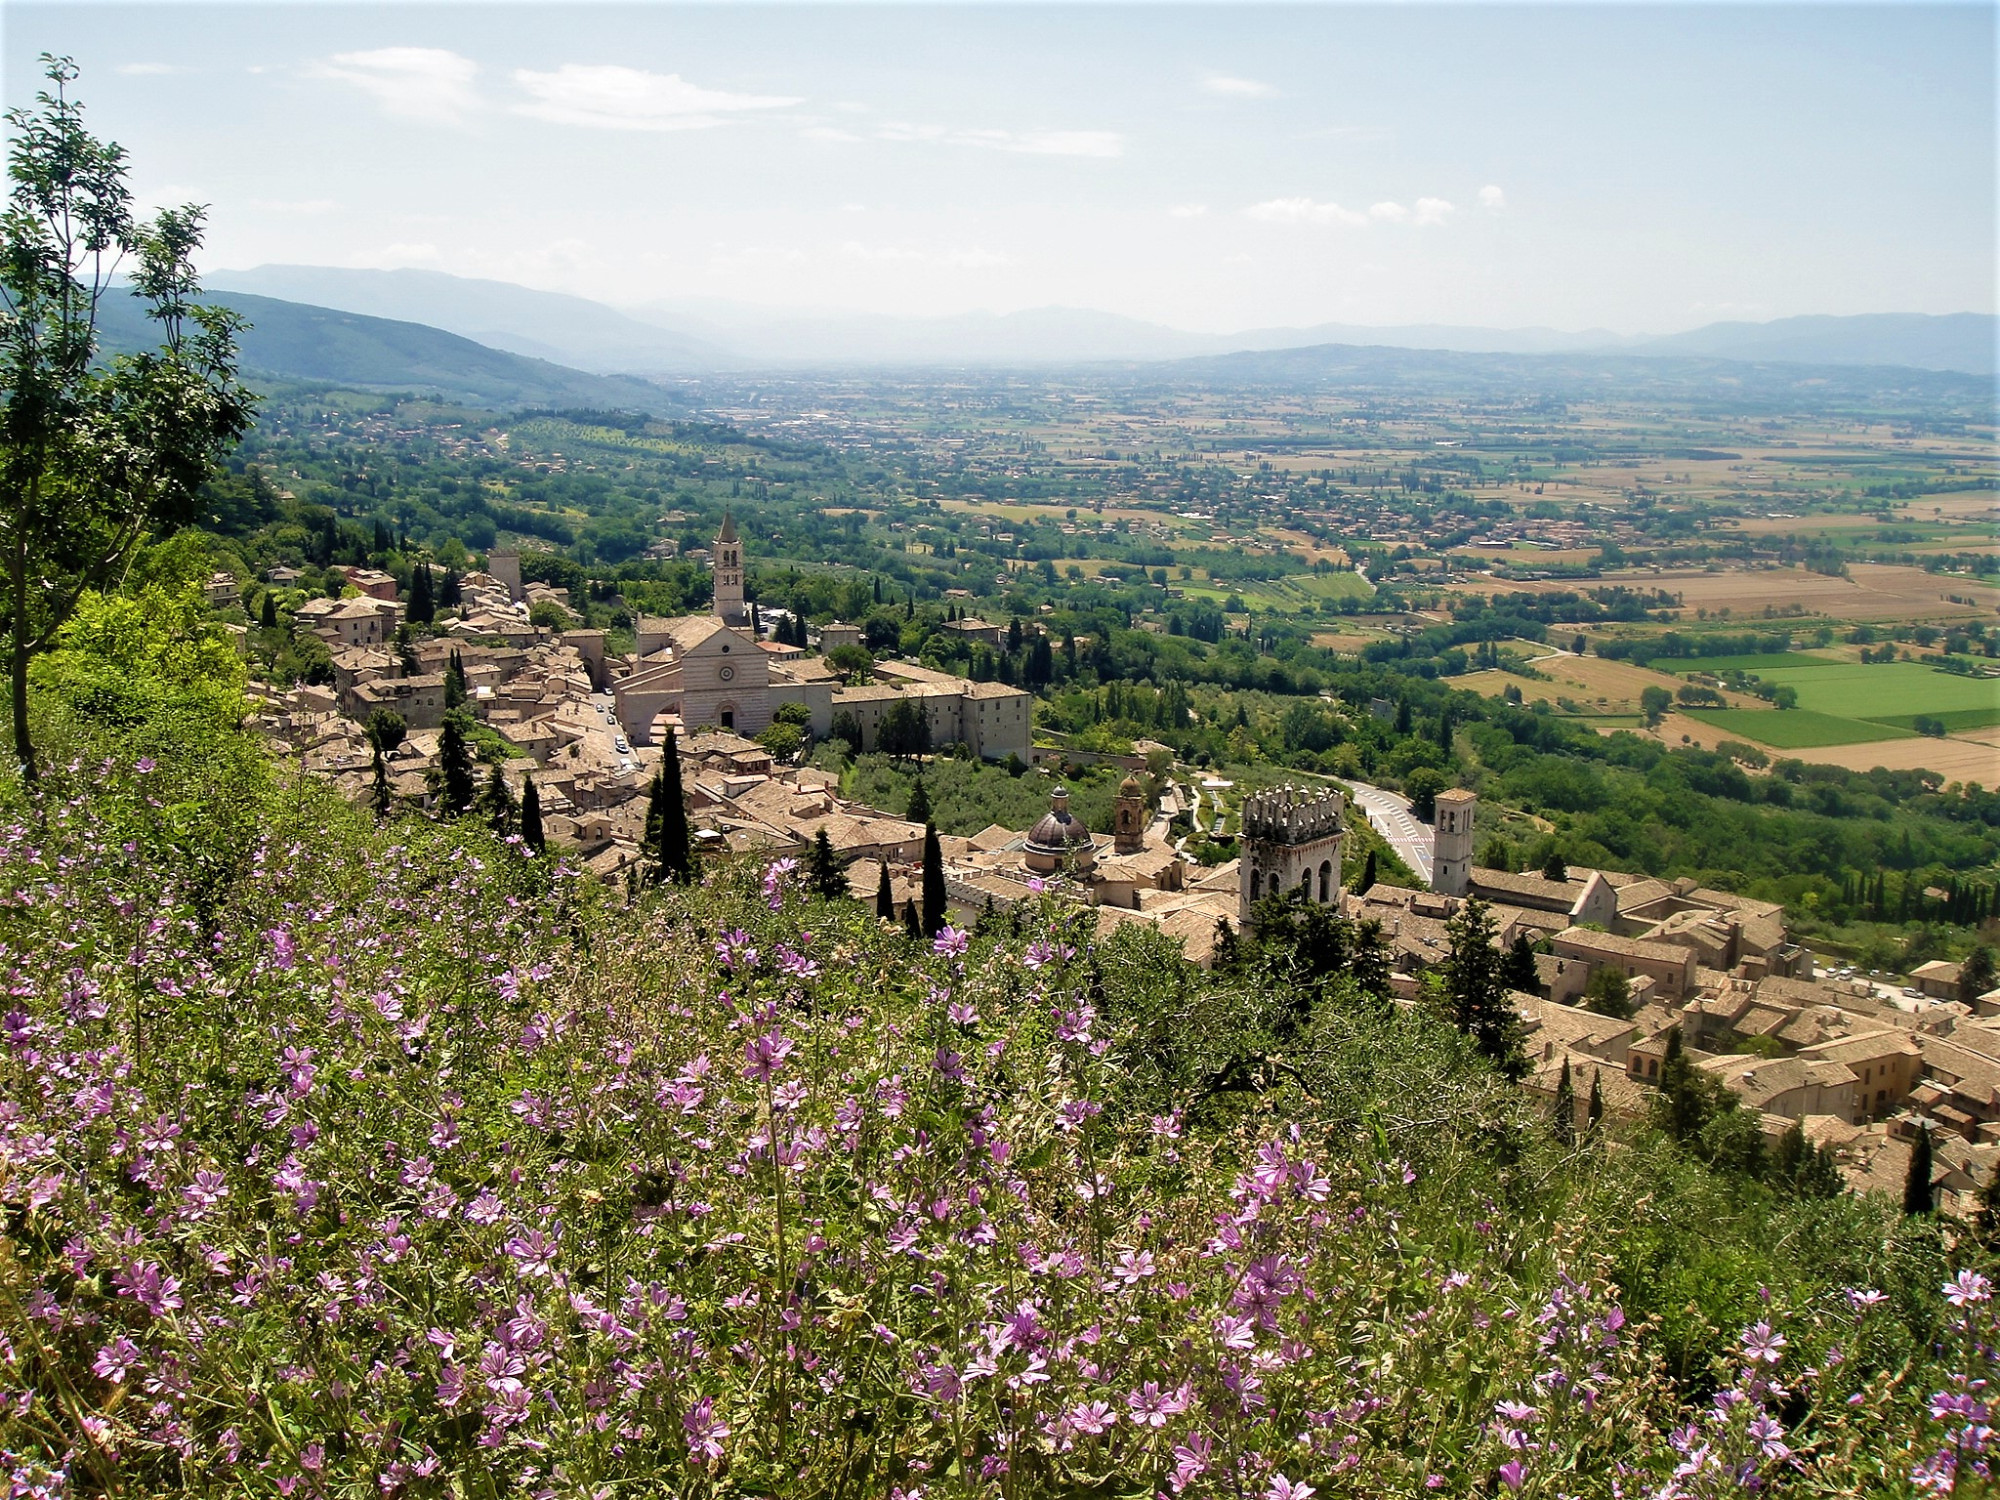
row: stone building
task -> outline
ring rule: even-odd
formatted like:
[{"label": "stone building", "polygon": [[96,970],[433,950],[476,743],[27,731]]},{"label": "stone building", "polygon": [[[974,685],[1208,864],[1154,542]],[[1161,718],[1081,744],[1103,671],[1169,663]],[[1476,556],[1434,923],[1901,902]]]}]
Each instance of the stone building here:
[{"label": "stone building", "polygon": [[1245,929],[1252,925],[1251,912],[1258,898],[1298,890],[1321,906],[1337,906],[1341,902],[1345,799],[1342,792],[1284,787],[1253,793],[1243,803],[1241,818],[1241,852],[1238,880],[1238,921]]}]

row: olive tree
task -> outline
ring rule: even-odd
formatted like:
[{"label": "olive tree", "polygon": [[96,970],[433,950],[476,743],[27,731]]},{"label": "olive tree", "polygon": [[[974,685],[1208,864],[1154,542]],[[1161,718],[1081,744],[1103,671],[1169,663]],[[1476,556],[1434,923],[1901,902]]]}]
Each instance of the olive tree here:
[{"label": "olive tree", "polygon": [[[43,55],[47,88],[33,107],[9,110],[9,194],[0,221],[0,537],[14,750],[26,777],[36,774],[28,711],[29,662],[50,646],[87,591],[117,587],[146,536],[193,519],[196,491],[249,423],[255,399],[236,380],[235,315],[194,301],[200,290],[192,260],[201,243],[204,209],[191,205],[163,210],[148,221],[135,217],[122,147],[95,139],[84,127],[82,106],[67,93],[77,69],[68,59]],[[156,327],[158,346],[106,359],[100,349],[100,320],[112,299],[131,297]]]}]

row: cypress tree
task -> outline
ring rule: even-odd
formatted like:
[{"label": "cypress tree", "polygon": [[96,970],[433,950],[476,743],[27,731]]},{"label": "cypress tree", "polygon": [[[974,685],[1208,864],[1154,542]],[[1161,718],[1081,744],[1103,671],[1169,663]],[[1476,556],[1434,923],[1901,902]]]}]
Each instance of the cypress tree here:
[{"label": "cypress tree", "polygon": [[815,894],[825,901],[839,899],[849,894],[845,869],[832,846],[826,829],[823,825],[816,833],[805,862],[807,876]]},{"label": "cypress tree", "polygon": [[934,823],[926,823],[923,849],[922,886],[923,909],[922,914],[922,930],[925,937],[934,937],[946,924],[948,915],[946,889],[939,838]]},{"label": "cypress tree", "polygon": [[263,597],[260,614],[260,629],[275,629],[278,623],[274,592],[266,591]]},{"label": "cypress tree", "polygon": [[514,797],[506,782],[501,766],[495,763],[478,800],[478,808],[496,835],[504,838],[515,831],[517,809]]},{"label": "cypress tree", "polygon": [[670,736],[666,742],[661,764],[650,788],[647,822],[647,834],[654,860],[654,878],[660,882],[689,883],[693,874],[690,833],[686,815],[676,737]]},{"label": "cypress tree", "polygon": [[1912,1146],[1903,1194],[1903,1212],[1910,1216],[1928,1215],[1935,1211],[1935,1195],[1932,1181],[1933,1167],[1933,1150],[1928,1126],[1920,1126]]},{"label": "cypress tree", "polygon": [[875,900],[875,911],[878,918],[885,921],[895,921],[896,914],[891,876],[885,858],[878,860],[879,869],[878,884]]},{"label": "cypress tree", "polygon": [[907,935],[914,940],[920,940],[923,934],[914,899],[906,899],[903,906],[902,919]]},{"label": "cypress tree", "polygon": [[1240,962],[1241,956],[1239,940],[1234,927],[1226,916],[1218,916],[1213,943],[1212,968],[1214,972],[1223,973],[1233,971]]},{"label": "cypress tree", "polygon": [[1443,967],[1445,989],[1451,1005],[1453,1023],[1474,1042],[1479,1051],[1511,1077],[1519,1077],[1526,1064],[1519,1051],[1518,1023],[1500,981],[1499,957],[1493,946],[1494,929],[1490,911],[1484,902],[1474,897],[1463,904],[1446,925],[1450,951]]},{"label": "cypress tree", "polygon": [[372,795],[375,814],[379,818],[387,818],[392,806],[392,794],[387,775],[386,761],[382,747],[378,742],[373,749],[373,786]]},{"label": "cypress tree", "polygon": [[1668,1033],[1659,1078],[1659,1107],[1666,1130],[1676,1140],[1686,1142],[1696,1139],[1713,1114],[1714,1104],[1692,1062],[1686,1057],[1681,1029],[1677,1026]]},{"label": "cypress tree", "polygon": [[1356,883],[1352,888],[1357,894],[1365,894],[1377,881],[1377,854],[1375,848],[1371,846],[1367,851],[1361,871]]},{"label": "cypress tree", "polygon": [[416,624],[432,624],[435,618],[435,607],[432,575],[428,563],[419,563],[413,572],[406,612],[409,621]]},{"label": "cypress tree", "polygon": [[920,773],[912,789],[905,815],[907,821],[929,824],[933,818],[933,811],[924,779]]},{"label": "cypress tree", "polygon": [[543,826],[539,795],[534,779],[531,774],[525,779],[520,808],[520,832],[523,844],[536,855],[542,855],[546,848],[546,838]]},{"label": "cypress tree", "polygon": [[437,607],[447,609],[457,609],[462,603],[461,577],[454,567],[446,571],[442,582],[437,591]]},{"label": "cypress tree", "polygon": [[1588,1102],[1587,1115],[1589,1129],[1595,1130],[1601,1120],[1603,1112],[1603,1105],[1601,1087],[1601,1070],[1593,1069],[1592,1087]]},{"label": "cypress tree", "polygon": [[436,784],[441,811],[448,816],[461,815],[471,807],[477,791],[473,761],[466,733],[469,719],[461,708],[445,713],[439,744]]},{"label": "cypress tree", "polygon": [[1555,1095],[1553,1110],[1553,1123],[1556,1139],[1566,1146],[1573,1145],[1576,1137],[1576,1101],[1568,1057],[1564,1056]]},{"label": "cypress tree", "polygon": [[468,698],[467,685],[461,654],[455,647],[449,654],[443,676],[443,688],[444,702],[447,713],[462,709]]}]

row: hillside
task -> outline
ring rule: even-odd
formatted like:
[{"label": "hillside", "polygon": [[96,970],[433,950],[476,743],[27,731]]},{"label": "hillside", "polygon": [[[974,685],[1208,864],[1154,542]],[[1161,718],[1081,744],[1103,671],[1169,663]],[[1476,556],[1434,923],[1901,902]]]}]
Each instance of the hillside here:
[{"label": "hillside", "polygon": [[[236,292],[216,291],[207,299],[241,313],[251,323],[241,336],[242,364],[250,377],[336,384],[370,390],[420,393],[486,407],[580,406],[661,412],[681,404],[664,388],[636,378],[600,376],[493,348],[421,323],[397,321]],[[105,347],[115,352],[152,343],[153,331],[131,300],[113,294],[104,304],[102,327]]]},{"label": "hillside", "polygon": [[1824,365],[1902,366],[1932,370],[1964,372],[1991,377],[2000,367],[2000,320],[1990,315],[1962,313],[1942,316],[1899,314],[1791,317],[1764,323],[1726,322],[1630,345],[1630,352],[1647,355],[1672,355]]},{"label": "hillside", "polygon": [[1099,942],[1086,913],[1051,898],[1018,924],[924,940],[805,891],[787,861],[716,864],[698,886],[620,894],[470,822],[374,821],[263,761],[234,727],[227,645],[170,639],[198,626],[157,593],[119,606],[38,671],[37,713],[55,772],[39,790],[0,781],[0,938],[10,959],[6,1113],[11,1294],[0,1306],[0,1360],[14,1389],[67,1394],[0,1414],[7,1477],[17,1486],[155,1495],[260,1483],[275,1493],[492,1493],[616,1487],[701,1495],[921,1491],[940,1474],[974,1497],[1099,1494],[1107,1479],[1198,1496],[1685,1493],[1902,1494],[1949,1487],[1966,1383],[1988,1378],[1995,1323],[1984,1253],[1877,1199],[1793,1197],[1703,1167],[1634,1120],[1572,1137],[1479,1057],[1438,1008],[1394,1009],[1300,943],[1208,977],[1143,931]]}]

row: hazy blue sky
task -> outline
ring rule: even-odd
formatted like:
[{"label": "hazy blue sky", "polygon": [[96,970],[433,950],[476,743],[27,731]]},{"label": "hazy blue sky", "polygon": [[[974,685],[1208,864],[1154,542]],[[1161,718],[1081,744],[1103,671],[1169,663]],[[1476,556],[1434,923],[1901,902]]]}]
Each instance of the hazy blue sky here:
[{"label": "hazy blue sky", "polygon": [[1058,305],[1095,307],[1204,330],[1322,321],[1529,324],[1662,332],[1727,317],[1995,308],[1995,12],[1987,6],[1014,7],[10,4],[3,11],[6,97],[25,101],[40,50],[73,54],[94,127],[126,144],[146,197],[212,203],[212,267],[276,262],[434,267],[626,302],[699,297],[916,314]]}]

